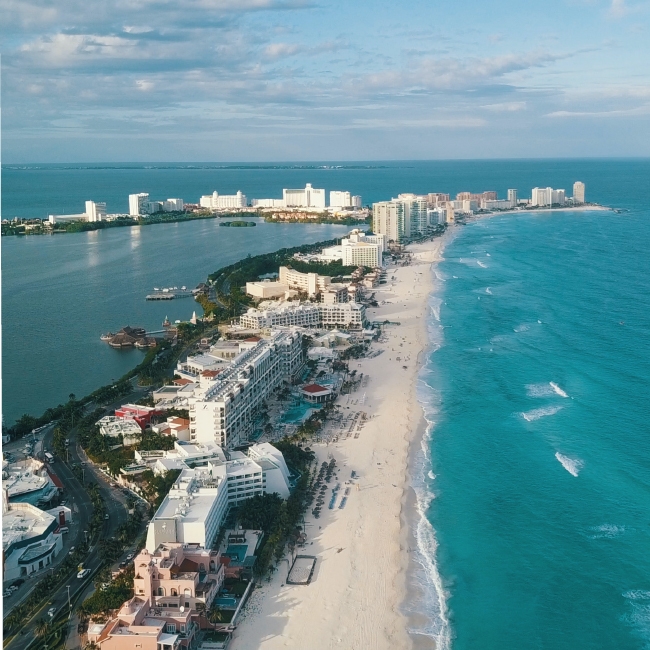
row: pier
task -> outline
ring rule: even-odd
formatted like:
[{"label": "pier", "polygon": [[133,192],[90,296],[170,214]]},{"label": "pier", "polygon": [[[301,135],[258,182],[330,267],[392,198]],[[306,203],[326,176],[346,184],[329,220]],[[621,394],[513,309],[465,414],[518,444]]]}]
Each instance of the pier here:
[{"label": "pier", "polygon": [[156,301],[160,300],[164,301],[168,300],[172,300],[176,298],[183,298],[190,297],[194,295],[192,291],[186,290],[171,290],[165,292],[161,291],[146,295],[146,300],[151,301]]}]

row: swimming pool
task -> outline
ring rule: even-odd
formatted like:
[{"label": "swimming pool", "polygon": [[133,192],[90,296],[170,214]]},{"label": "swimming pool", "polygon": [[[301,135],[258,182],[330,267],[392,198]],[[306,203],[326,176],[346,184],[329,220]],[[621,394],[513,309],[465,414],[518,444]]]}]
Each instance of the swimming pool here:
[{"label": "swimming pool", "polygon": [[231,558],[232,560],[241,564],[244,562],[247,553],[248,545],[244,544],[234,544],[227,547],[225,555]]}]

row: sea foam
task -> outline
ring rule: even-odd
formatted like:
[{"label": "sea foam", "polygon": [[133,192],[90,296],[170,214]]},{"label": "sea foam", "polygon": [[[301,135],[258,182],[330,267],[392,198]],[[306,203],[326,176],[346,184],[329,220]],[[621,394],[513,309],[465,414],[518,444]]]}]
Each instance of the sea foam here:
[{"label": "sea foam", "polygon": [[589,528],[593,532],[588,536],[592,539],[611,539],[622,535],[625,531],[625,526],[619,526],[611,524],[604,524],[602,525]]},{"label": "sea foam", "polygon": [[568,398],[568,394],[563,390],[554,382],[550,382],[549,384],[555,393],[562,397],[567,398]]},{"label": "sea foam", "polygon": [[578,477],[580,471],[584,465],[584,461],[578,459],[574,459],[560,453],[561,452],[556,452],[555,455],[556,458],[562,465],[567,471],[575,477]]},{"label": "sea foam", "polygon": [[543,417],[553,415],[563,408],[560,406],[549,406],[531,410],[526,412],[522,412],[521,415],[526,421],[531,422],[535,421]]}]

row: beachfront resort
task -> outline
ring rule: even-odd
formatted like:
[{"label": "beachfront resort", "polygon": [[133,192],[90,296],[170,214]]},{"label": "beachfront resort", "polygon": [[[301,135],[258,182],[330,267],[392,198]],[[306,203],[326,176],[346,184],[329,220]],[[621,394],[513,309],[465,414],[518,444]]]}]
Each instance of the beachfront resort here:
[{"label": "beachfront resort", "polygon": [[[243,288],[249,305],[239,315],[213,329],[176,362],[171,380],[152,390],[145,403],[125,403],[93,421],[93,437],[124,462],[95,462],[108,479],[137,498],[146,499],[153,477],[173,479],[147,521],[143,546],[132,561],[113,567],[110,583],[128,584],[132,596],[119,606],[90,617],[82,632],[83,639],[104,650],[128,648],[177,649],[328,647],[334,620],[342,647],[406,648],[409,644],[400,603],[403,598],[409,529],[400,519],[407,487],[407,458],[424,427],[415,389],[421,353],[427,346],[426,317],[432,265],[441,258],[448,226],[472,214],[567,204],[562,191],[546,188],[532,193],[537,205],[518,201],[516,191],[509,192],[508,206],[495,205],[496,193],[464,196],[401,194],[395,199],[373,205],[373,232],[357,229],[334,245],[296,254],[272,273],[250,279]],[[33,459],[28,467],[3,462],[6,575],[35,577],[46,572],[61,555],[63,530],[74,523],[49,465]],[[277,518],[284,507],[293,513],[289,528],[280,531]],[[16,521],[27,522],[30,533],[15,535]],[[16,497],[32,492],[39,495],[26,504]],[[255,508],[276,512],[268,522]],[[323,268],[341,268],[340,275],[325,275]],[[213,286],[204,295],[216,299]],[[161,442],[158,448],[142,440]]]}]

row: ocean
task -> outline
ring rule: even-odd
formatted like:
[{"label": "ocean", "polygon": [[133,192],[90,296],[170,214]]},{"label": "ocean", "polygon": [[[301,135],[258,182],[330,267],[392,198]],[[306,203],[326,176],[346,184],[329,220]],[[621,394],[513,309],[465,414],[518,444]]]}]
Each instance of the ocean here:
[{"label": "ocean", "polygon": [[[419,522],[419,559],[429,590],[424,604],[430,623],[419,630],[437,639],[440,648],[466,650],[478,648],[631,649],[650,648],[650,311],[648,263],[650,212],[644,202],[649,180],[621,164],[612,178],[603,179],[601,201],[627,210],[620,214],[604,212],[559,212],[498,216],[458,228],[436,272],[436,290],[431,297],[431,351],[421,375],[419,394],[429,424],[415,488],[424,517]],[[616,179],[623,184],[638,182],[638,192],[613,191]]]},{"label": "ocean", "polygon": [[[648,278],[650,162],[645,160],[461,161],[255,166],[124,165],[3,167],[3,217],[82,211],[85,199],[107,201],[109,211],[125,211],[129,192],[149,191],[153,198],[180,197],[189,202],[216,189],[222,194],[241,190],[251,198],[280,197],[282,188],[312,185],[362,194],[364,204],[409,192],[449,192],[517,189],[525,197],[535,185],[570,188],[576,179],[586,182],[587,199],[623,209],[624,213],[574,212],[504,215],[459,227],[438,268],[430,318],[431,350],[420,376],[419,396],[429,424],[414,484],[424,516],[418,524],[418,554],[428,595],[420,604],[428,623],[418,630],[436,639],[441,649],[650,649],[650,462],[649,388],[650,378],[650,282]],[[343,235],[346,227],[267,224],[244,230],[218,228],[214,220],[70,235],[2,239],[3,341],[3,409],[7,423],[24,412],[37,413],[75,393],[82,395],[133,367],[143,353],[114,351],[98,340],[100,332],[129,324],[155,326],[165,317],[188,318],[195,304],[184,299],[167,304],[146,303],[143,296],[156,285],[194,285],[214,270],[247,254]]]}]

